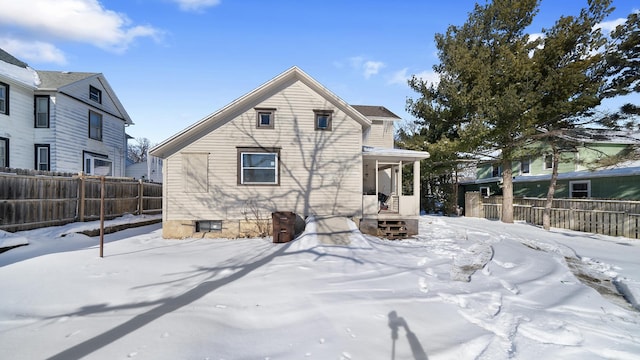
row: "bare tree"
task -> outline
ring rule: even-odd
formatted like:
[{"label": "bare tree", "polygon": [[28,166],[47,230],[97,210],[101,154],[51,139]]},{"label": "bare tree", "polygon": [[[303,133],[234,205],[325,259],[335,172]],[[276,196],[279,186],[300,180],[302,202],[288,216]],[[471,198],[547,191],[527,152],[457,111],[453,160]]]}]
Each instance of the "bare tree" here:
[{"label": "bare tree", "polygon": [[147,160],[147,155],[148,151],[151,147],[150,139],[140,137],[135,139],[135,143],[132,144],[128,144],[128,152],[127,150],[128,158],[135,163],[143,162]]}]

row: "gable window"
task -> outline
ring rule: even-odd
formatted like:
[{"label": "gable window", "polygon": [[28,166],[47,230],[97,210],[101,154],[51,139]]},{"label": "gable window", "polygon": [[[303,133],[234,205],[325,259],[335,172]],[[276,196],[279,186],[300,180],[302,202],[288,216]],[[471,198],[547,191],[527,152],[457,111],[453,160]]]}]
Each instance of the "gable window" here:
[{"label": "gable window", "polygon": [[279,185],[279,148],[238,148],[238,184],[249,185]]},{"label": "gable window", "polygon": [[83,152],[84,166],[84,172],[89,175],[112,176],[113,174],[113,165],[112,161],[108,159],[108,156],[89,152]]},{"label": "gable window", "polygon": [[7,138],[0,137],[0,167],[9,167],[9,139]]},{"label": "gable window", "polygon": [[492,177],[498,177],[502,175],[502,170],[501,165],[495,164],[494,164],[492,168]]},{"label": "gable window", "polygon": [[101,103],[102,98],[101,94],[102,96],[101,90],[98,89],[92,86],[90,86],[89,92],[89,96],[90,100],[94,101],[98,103]]},{"label": "gable window", "polygon": [[274,127],[275,109],[256,109],[257,117],[257,128],[269,128],[273,129]]},{"label": "gable window", "polygon": [[101,141],[102,139],[102,115],[90,110],[89,113],[89,138]]},{"label": "gable window", "polygon": [[530,159],[528,158],[524,159],[523,158],[520,162],[520,173],[523,174],[529,174],[530,172]]},{"label": "gable window", "polygon": [[35,96],[35,128],[49,128],[49,119],[50,107],[49,96]]},{"label": "gable window", "polygon": [[35,169],[37,170],[50,171],[50,144],[35,144]]},{"label": "gable window", "polygon": [[569,184],[570,194],[570,198],[587,198],[591,197],[590,190],[590,180],[586,180],[584,181],[570,181]]},{"label": "gable window", "polygon": [[332,110],[314,110],[315,118],[315,130],[321,130],[332,131]]},{"label": "gable window", "polygon": [[0,82],[0,114],[10,115],[9,114],[9,85],[4,83]]},{"label": "gable window", "polygon": [[543,169],[546,170],[552,169],[553,167],[553,155],[551,154],[548,154],[544,155]]}]

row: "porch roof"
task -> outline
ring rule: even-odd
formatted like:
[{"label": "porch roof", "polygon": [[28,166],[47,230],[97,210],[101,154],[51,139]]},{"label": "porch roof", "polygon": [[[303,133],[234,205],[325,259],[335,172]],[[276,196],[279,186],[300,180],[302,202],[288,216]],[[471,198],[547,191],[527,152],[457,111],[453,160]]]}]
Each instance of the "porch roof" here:
[{"label": "porch roof", "polygon": [[387,161],[391,162],[404,161],[416,161],[428,158],[430,156],[428,152],[409,150],[404,149],[388,148],[373,147],[367,146],[363,146],[363,159],[375,159]]}]

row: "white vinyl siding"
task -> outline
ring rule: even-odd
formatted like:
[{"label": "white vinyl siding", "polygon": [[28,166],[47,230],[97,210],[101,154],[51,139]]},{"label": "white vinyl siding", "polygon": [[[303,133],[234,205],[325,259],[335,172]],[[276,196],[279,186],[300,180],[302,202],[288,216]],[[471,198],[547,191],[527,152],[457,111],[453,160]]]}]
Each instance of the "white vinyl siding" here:
[{"label": "white vinyl siding", "polygon": [[10,86],[11,99],[9,116],[0,114],[0,138],[10,139],[8,152],[9,154],[9,167],[25,169],[33,169],[34,165],[34,96],[33,89],[28,88],[18,83],[11,83],[7,81]]},{"label": "white vinyl siding", "polygon": [[393,130],[393,121],[373,120],[371,125],[366,136],[366,141],[365,145],[375,147],[392,148],[394,147]]},{"label": "white vinyl siding", "polygon": [[183,161],[182,165],[183,187],[185,192],[192,193],[206,193],[208,190],[208,153],[182,153],[182,157]]},{"label": "white vinyl siding", "polygon": [[[179,153],[169,156],[164,165],[166,199],[164,216],[166,220],[235,219],[244,219],[247,205],[250,200],[261,206],[259,210],[265,217],[274,211],[292,211],[302,216],[314,214],[330,214],[353,216],[361,212],[362,194],[362,126],[301,82],[295,82],[257,104],[252,104],[243,112],[183,148],[181,152],[206,152],[215,155],[215,159],[209,162],[208,182],[209,188],[206,193],[196,194],[185,192],[182,172],[184,157]],[[253,148],[279,149],[279,186],[241,185],[238,168],[238,148]],[[256,128],[256,108],[277,108],[277,120],[272,131]],[[332,131],[315,131],[315,109],[332,110]]]}]

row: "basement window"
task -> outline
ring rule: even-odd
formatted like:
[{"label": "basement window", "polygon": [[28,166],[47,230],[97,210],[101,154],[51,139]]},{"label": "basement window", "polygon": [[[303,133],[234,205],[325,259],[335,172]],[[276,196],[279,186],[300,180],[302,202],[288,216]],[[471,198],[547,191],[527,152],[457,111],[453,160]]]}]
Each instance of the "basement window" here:
[{"label": "basement window", "polygon": [[197,221],[196,224],[196,232],[218,232],[222,231],[222,220],[204,220],[202,221]]}]

